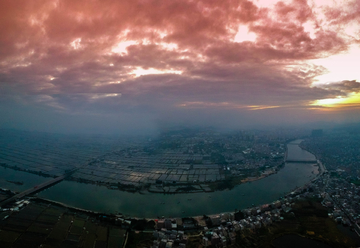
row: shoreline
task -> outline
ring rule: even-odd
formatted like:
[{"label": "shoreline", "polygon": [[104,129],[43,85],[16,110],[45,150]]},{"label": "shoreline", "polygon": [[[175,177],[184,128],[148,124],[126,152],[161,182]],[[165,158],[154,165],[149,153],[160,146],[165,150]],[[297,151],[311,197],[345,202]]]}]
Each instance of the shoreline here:
[{"label": "shoreline", "polygon": [[[137,220],[143,219],[150,220],[154,220],[160,217],[139,217],[133,216],[129,214],[123,213],[116,213],[96,211],[77,207],[60,202],[44,198],[37,196],[33,196],[28,198],[31,200],[46,202],[64,207],[69,209],[75,211],[83,212],[88,214],[108,216],[116,217],[125,219],[130,220],[132,219]],[[238,211],[242,211],[248,209],[258,208],[260,206],[268,204],[268,205],[272,204],[280,199],[284,197],[292,196],[295,193],[297,193],[303,189],[308,187],[315,179],[321,175],[320,172],[316,177],[302,186],[299,186],[286,193],[284,196],[276,200],[267,203],[256,205],[250,207],[244,208],[239,209]],[[179,216],[165,217],[163,218],[171,219],[194,218],[194,219],[203,218],[204,215],[195,215],[193,216]],[[215,217],[221,215],[231,214],[235,214],[235,211],[227,211],[211,214],[206,214],[206,216],[211,217]],[[260,180],[259,178],[255,178],[250,182]],[[11,190],[7,189],[1,189],[3,190],[12,192]],[[260,179],[266,178],[265,176]],[[149,193],[152,194],[154,193]]]},{"label": "shoreline", "polygon": [[[258,177],[252,177],[241,180],[240,184],[233,185],[236,186],[241,185],[241,184],[249,182],[249,183],[252,182],[263,179],[269,176],[276,174],[282,167],[279,167],[279,169],[277,169],[271,172],[272,173],[267,173],[266,175],[262,175]],[[50,200],[47,200],[50,202],[54,202],[63,206],[68,207],[74,209],[78,209],[82,211],[97,213],[97,211],[88,210],[80,208],[75,207],[70,205],[67,205],[63,203]],[[302,188],[307,186],[307,185],[312,182],[310,180],[309,182],[286,193],[285,194],[285,195],[289,195],[295,191],[297,191]],[[174,192],[176,193],[161,192],[161,194],[180,194],[199,193],[197,192]],[[141,192],[137,191],[137,193],[142,194],[146,194],[149,192],[149,194],[159,194],[158,192],[154,193],[149,191]],[[216,215],[230,213],[234,213],[231,211],[229,212],[224,212],[212,214],[210,215]],[[92,183],[90,184],[101,186],[107,186],[106,184]],[[318,173],[315,177],[319,177],[322,173]],[[285,162],[280,165],[286,166],[285,165],[287,164]],[[71,180],[69,181],[78,182],[75,180]],[[124,216],[132,216],[130,215],[124,214],[126,215]],[[130,217],[133,218],[140,218],[138,217]],[[316,165],[320,167],[318,163]],[[182,216],[179,212],[179,216]],[[194,217],[198,217],[196,214]],[[218,191],[223,191],[221,190],[215,190]],[[206,192],[200,192],[203,193],[208,193]],[[175,217],[178,218],[183,218],[181,217]],[[300,146],[298,147],[302,149]],[[242,209],[246,209],[248,208],[244,208]],[[82,182],[85,183],[87,182]]]},{"label": "shoreline", "polygon": [[[119,184],[110,183],[99,181],[94,181],[80,178],[76,178],[70,176],[63,180],[72,182],[88,184],[100,186],[104,186],[110,190],[117,190],[125,192],[144,194],[148,192],[152,194],[179,194],[202,193],[210,193],[212,192],[228,190],[230,188],[218,189],[214,189],[210,186],[215,184],[228,181],[233,179],[237,180],[238,177],[233,177],[228,180],[220,180],[212,182],[194,183],[185,183],[170,185],[172,184],[162,186],[168,187],[197,186],[200,188],[193,191],[155,191],[146,186],[144,190],[144,185],[140,186],[131,185],[123,184]],[[250,177],[240,180],[241,183],[236,183],[233,187],[240,185],[244,183],[251,182],[263,179],[274,174],[275,174],[285,166],[285,162],[284,162],[276,166],[272,167],[273,171],[268,172],[264,175],[261,175],[257,177]],[[16,166],[11,166],[5,163],[0,163],[1,167],[14,170],[32,174],[46,178],[56,178],[56,175],[52,175],[41,172],[33,171],[27,169],[23,169]],[[209,188],[207,189],[203,189],[204,186]],[[153,186],[157,184],[150,184]]]}]

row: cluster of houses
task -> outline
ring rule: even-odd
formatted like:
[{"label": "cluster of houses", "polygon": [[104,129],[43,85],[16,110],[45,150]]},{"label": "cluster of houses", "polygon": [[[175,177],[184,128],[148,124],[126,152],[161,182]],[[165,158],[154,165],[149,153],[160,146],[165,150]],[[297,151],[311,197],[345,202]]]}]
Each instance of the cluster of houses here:
[{"label": "cluster of houses", "polygon": [[360,237],[360,230],[359,226],[360,222],[360,187],[342,178],[329,178],[327,183],[325,186],[325,191],[321,194],[323,198],[323,205],[329,209],[329,216],[333,218],[337,223],[341,223],[344,225],[353,227],[357,231]]},{"label": "cluster of houses", "polygon": [[213,246],[224,246],[235,242],[237,233],[245,229],[249,229],[254,230],[269,225],[274,222],[282,220],[281,212],[291,210],[291,201],[286,199],[276,201],[271,204],[267,204],[257,207],[246,209],[241,212],[233,213],[229,213],[207,216],[201,216],[192,218],[172,219],[164,219],[156,220],[155,230],[153,234],[154,239],[152,248],[161,248],[186,247],[187,241],[191,236],[186,234],[190,231],[196,230],[202,237],[202,245],[205,247],[212,245]]},{"label": "cluster of houses", "polygon": [[272,203],[245,209],[236,213],[228,213],[215,215],[190,218],[194,221],[191,225],[187,226],[177,219],[165,219],[157,220],[156,229],[154,232],[154,243],[152,248],[160,248],[185,247],[190,236],[185,235],[187,230],[197,230],[202,237],[202,244],[204,247],[211,246],[223,247],[236,242],[236,236],[238,232],[247,229],[254,230],[269,225],[274,222],[283,220],[280,214],[290,212],[295,201],[299,199],[308,197],[322,199],[322,205],[328,208],[329,216],[337,222],[346,226],[350,226],[360,235],[360,187],[352,183],[347,180],[336,177],[330,177],[328,173],[324,173],[307,184],[302,187],[298,188],[283,198]]}]

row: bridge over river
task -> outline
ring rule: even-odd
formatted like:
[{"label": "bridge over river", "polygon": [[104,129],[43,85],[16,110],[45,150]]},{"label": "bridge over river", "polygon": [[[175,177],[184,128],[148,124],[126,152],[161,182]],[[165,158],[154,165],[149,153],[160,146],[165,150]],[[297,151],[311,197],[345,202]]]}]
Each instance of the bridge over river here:
[{"label": "bridge over river", "polygon": [[317,163],[317,160],[315,156],[307,151],[302,149],[299,149],[299,145],[303,140],[298,139],[287,144],[287,151],[286,155],[285,162],[290,163]]},{"label": "bridge over river", "polygon": [[12,202],[17,201],[27,196],[40,191],[46,188],[56,184],[60,182],[67,177],[77,170],[79,169],[77,168],[67,172],[63,175],[55,178],[51,180],[35,186],[26,190],[0,202],[0,207]]},{"label": "bridge over river", "polygon": [[285,162],[290,163],[317,163],[317,160],[316,159],[310,160],[298,160],[290,159],[286,159]]},{"label": "bridge over river", "polygon": [[[57,182],[52,182],[57,184],[47,190],[39,191],[39,197],[62,203],[74,207],[104,213],[121,213],[130,216],[135,216],[141,218],[155,218],[158,216],[177,217],[200,216],[234,211],[234,209],[243,209],[255,205],[267,204],[276,200],[297,188],[308,183],[319,174],[318,167],[308,163],[287,163],[284,167],[276,173],[260,180],[241,184],[235,187],[231,190],[206,193],[162,194],[157,194],[149,193],[139,194],[116,190],[110,190],[106,187],[92,184],[79,183],[75,181],[62,180]],[[300,143],[300,140],[291,142],[289,146],[287,159],[306,160],[313,160],[315,156],[301,149],[296,143]],[[39,181],[44,179],[37,175],[29,174],[29,178],[34,178]],[[16,177],[11,180],[18,180]],[[34,185],[37,183],[27,184]],[[324,167],[321,171],[325,171]]]}]

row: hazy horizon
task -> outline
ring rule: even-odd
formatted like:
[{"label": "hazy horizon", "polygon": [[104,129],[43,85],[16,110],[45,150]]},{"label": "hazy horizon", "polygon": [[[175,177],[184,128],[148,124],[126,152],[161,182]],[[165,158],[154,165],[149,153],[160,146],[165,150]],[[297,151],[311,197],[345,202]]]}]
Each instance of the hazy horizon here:
[{"label": "hazy horizon", "polygon": [[360,61],[360,1],[285,0],[193,1],[91,1],[47,1],[30,0],[20,4],[15,1],[3,1],[0,5],[0,94],[0,128],[7,128],[66,133],[102,133],[113,134],[154,133],[167,127],[178,126],[214,127],[226,130],[247,128],[296,127],[306,126],[316,128],[360,121],[360,78],[357,67]]}]

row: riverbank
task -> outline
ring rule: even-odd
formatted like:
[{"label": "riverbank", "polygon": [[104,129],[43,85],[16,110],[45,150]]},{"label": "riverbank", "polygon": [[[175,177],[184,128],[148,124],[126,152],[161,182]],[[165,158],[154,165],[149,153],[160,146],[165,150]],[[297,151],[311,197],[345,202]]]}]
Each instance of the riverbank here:
[{"label": "riverbank", "polygon": [[[36,247],[50,247],[62,245],[68,247],[122,247],[128,237],[128,241],[131,247],[138,247],[149,246],[159,239],[170,239],[170,235],[176,232],[182,240],[186,240],[187,247],[191,247],[202,242],[204,237],[207,238],[214,233],[219,233],[225,237],[229,244],[233,245],[240,244],[245,247],[271,245],[278,247],[283,243],[290,245],[287,235],[297,235],[303,238],[306,244],[315,241],[330,245],[330,247],[354,247],[358,244],[344,233],[339,231],[334,221],[328,217],[326,209],[320,205],[320,201],[312,198],[291,201],[291,212],[284,211],[281,207],[259,212],[244,212],[243,216],[234,213],[166,220],[162,219],[143,219],[127,218],[121,215],[112,215],[65,206],[61,203],[35,197],[24,207],[14,214],[7,212],[0,228],[0,247],[26,247],[30,245]],[[165,228],[161,228],[165,223],[172,223]],[[208,232],[203,231],[206,226]]]},{"label": "riverbank", "polygon": [[[142,194],[145,190],[151,193],[172,194],[204,193],[227,190],[231,189],[237,185],[248,182],[259,180],[278,172],[283,166],[283,164],[281,164],[275,168],[269,169],[267,171],[263,172],[261,176],[257,177],[249,177],[244,179],[240,176],[231,176],[224,180],[220,180],[212,182],[192,183],[187,182],[185,183],[175,183],[155,184],[145,183],[140,186],[125,184],[119,182],[115,184],[102,181],[86,180],[88,179],[78,178],[70,176],[65,179],[67,181],[75,181],[73,182],[88,184],[106,187],[111,190],[118,190],[133,193],[138,193]],[[20,168],[16,166],[11,166],[5,163],[0,163],[1,167],[31,174],[46,178],[55,178],[56,176],[41,172],[24,169]],[[7,182],[12,183],[18,185],[22,185],[25,183],[22,181],[18,181],[6,180]],[[229,185],[224,187],[224,182],[230,182],[228,181],[236,182]]]},{"label": "riverbank", "polygon": [[160,194],[154,194],[146,191],[142,194],[109,189],[105,187],[96,185],[85,184],[69,181],[64,181],[46,190],[39,193],[40,197],[60,202],[77,207],[89,209],[99,212],[120,212],[128,216],[134,216],[147,218],[160,216],[173,217],[196,216],[206,214],[213,214],[231,211],[235,209],[243,209],[253,205],[259,205],[274,201],[290,192],[295,188],[299,186],[304,185],[316,177],[317,168],[311,165],[305,164],[288,164],[279,172],[265,178],[248,183],[243,183],[230,190],[219,191],[204,193]]},{"label": "riverbank", "polygon": [[[173,217],[200,216],[204,214],[208,215],[226,212],[230,212],[236,209],[244,209],[253,206],[265,204],[276,200],[290,192],[295,188],[306,184],[316,177],[317,173],[317,168],[308,164],[286,164],[283,168],[268,176],[260,178],[252,178],[252,183],[247,183],[243,182],[228,189],[221,191],[193,193],[189,193],[185,192],[176,194],[152,193],[145,190],[140,193],[115,190],[110,190],[106,187],[95,184],[88,184],[71,181],[63,181],[56,185],[48,189],[38,193],[39,197],[63,203],[67,205],[98,212],[113,213],[121,213],[127,216],[136,216],[140,218],[150,218],[160,216]],[[24,185],[20,186],[9,183],[7,187],[19,191],[25,190],[32,187],[42,180],[47,181],[44,177],[23,172],[14,173],[12,170],[2,168],[3,177],[16,181],[24,180]]]},{"label": "riverbank", "polygon": [[261,176],[257,177],[249,177],[245,179],[241,180],[241,183],[245,183],[252,182],[263,179],[267,177],[277,173],[280,169],[284,167],[284,164],[283,164],[279,166],[275,169],[271,171],[263,172]]}]

